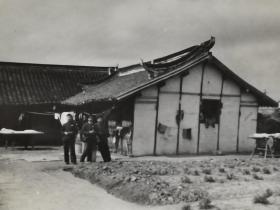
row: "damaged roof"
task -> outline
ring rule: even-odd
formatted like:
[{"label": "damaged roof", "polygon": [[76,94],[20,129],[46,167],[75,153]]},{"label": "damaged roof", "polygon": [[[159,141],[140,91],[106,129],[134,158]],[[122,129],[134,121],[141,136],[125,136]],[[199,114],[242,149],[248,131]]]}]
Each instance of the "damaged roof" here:
[{"label": "damaged roof", "polygon": [[110,67],[75,66],[65,65],[33,64],[27,63],[0,62],[0,105],[26,105],[49,104],[59,104],[64,100],[82,91],[83,84],[85,84],[102,81],[108,77],[108,70],[114,68]]},{"label": "damaged roof", "polygon": [[119,69],[118,73],[111,76],[105,81],[97,85],[90,85],[84,86],[84,91],[79,93],[74,96],[69,98],[62,102],[63,104],[74,105],[79,105],[102,101],[118,101],[137,93],[142,90],[163,81],[187,71],[193,66],[205,61],[211,62],[217,65],[222,72],[237,82],[240,86],[249,90],[256,96],[259,102],[260,106],[277,106],[277,102],[251,85],[237,75],[223,64],[211,54],[210,49],[215,45],[215,40],[212,36],[211,39],[200,44],[201,45],[196,45],[175,53],[150,61],[139,64],[136,64]]},{"label": "damaged roof", "polygon": [[136,64],[119,69],[119,71],[117,74],[113,75],[105,81],[97,85],[90,85],[84,86],[84,91],[74,96],[69,98],[63,102],[63,104],[74,105],[80,105],[100,101],[107,101],[120,100],[146,87],[156,83],[179,73],[183,71],[188,67],[197,63],[203,58],[207,57],[209,49],[214,45],[214,38],[200,44],[201,45],[194,46],[173,54],[147,62],[144,62],[140,64]]},{"label": "damaged roof", "polygon": [[[95,101],[112,101],[117,99],[117,97],[123,93],[127,92],[127,90],[132,89],[136,86],[138,86],[144,84],[149,81],[149,77],[147,72],[139,65],[136,69],[141,71],[135,72],[137,73],[129,74],[124,76],[120,76],[116,74],[112,76],[105,81],[99,84],[93,85],[87,85],[83,87],[84,91],[64,101],[63,103],[68,104],[75,105],[79,105],[92,102]],[[143,70],[140,69],[142,68]]]}]

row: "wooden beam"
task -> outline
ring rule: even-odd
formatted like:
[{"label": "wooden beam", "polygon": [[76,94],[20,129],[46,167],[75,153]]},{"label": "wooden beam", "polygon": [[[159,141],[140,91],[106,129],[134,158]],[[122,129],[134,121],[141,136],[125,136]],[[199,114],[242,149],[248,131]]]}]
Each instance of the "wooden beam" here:
[{"label": "wooden beam", "polygon": [[[217,138],[217,145],[216,150],[218,151],[220,148],[220,144],[219,146],[220,140],[220,129],[221,125],[220,127],[221,121],[222,108],[221,106],[219,117],[218,127]],[[220,104],[222,104],[222,99],[223,91],[224,81],[225,79],[223,74],[222,77],[222,82],[221,86],[220,99],[219,98]]]},{"label": "wooden beam", "polygon": [[199,155],[199,151],[200,137],[200,116],[201,106],[200,108],[201,104],[202,96],[203,87],[204,75],[205,71],[205,67],[207,63],[207,61],[203,63],[202,68],[201,80],[200,87],[200,96],[199,105],[198,120],[198,129],[197,144],[197,155]]},{"label": "wooden beam", "polygon": [[177,128],[177,139],[176,150],[176,154],[179,154],[179,146],[180,132],[181,116],[181,106],[182,92],[182,88],[183,78],[184,77],[180,76],[180,82],[179,97],[179,105],[178,109],[180,117],[180,120],[178,121]]},{"label": "wooden beam", "polygon": [[157,93],[156,108],[156,112],[155,127],[154,142],[154,147],[153,154],[156,155],[157,141],[157,134],[158,122],[158,118],[159,102],[160,86],[158,86],[157,89]]},{"label": "wooden beam", "polygon": [[236,152],[239,153],[239,137],[240,123],[241,109],[241,94],[240,97],[239,105],[238,118],[237,132],[236,147]]},{"label": "wooden beam", "polygon": [[134,130],[134,123],[135,109],[136,98],[135,96],[132,100],[133,109],[132,122],[132,129],[131,133],[132,131],[131,135],[132,137],[131,136],[132,140],[131,151],[133,157],[133,144]]}]

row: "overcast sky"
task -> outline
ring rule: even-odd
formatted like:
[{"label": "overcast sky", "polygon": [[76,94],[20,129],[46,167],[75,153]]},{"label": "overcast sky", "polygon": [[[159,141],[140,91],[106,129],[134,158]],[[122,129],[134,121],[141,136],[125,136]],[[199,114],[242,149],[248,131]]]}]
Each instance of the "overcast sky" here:
[{"label": "overcast sky", "polygon": [[215,56],[235,72],[262,91],[266,88],[267,94],[280,101],[280,1],[276,0],[206,0],[89,0],[0,0],[0,61],[6,61],[84,65],[109,66],[118,64],[122,66],[140,62],[140,58],[147,60],[163,56],[209,39],[211,35],[216,36],[216,43],[212,51]]}]

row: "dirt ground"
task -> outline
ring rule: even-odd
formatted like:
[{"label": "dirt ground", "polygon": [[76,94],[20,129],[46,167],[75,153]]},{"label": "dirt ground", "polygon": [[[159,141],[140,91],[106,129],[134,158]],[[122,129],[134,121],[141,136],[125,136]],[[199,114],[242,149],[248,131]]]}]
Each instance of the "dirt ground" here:
[{"label": "dirt ground", "polygon": [[[0,209],[7,210],[78,210],[82,209],[93,210],[129,210],[133,209],[140,210],[155,209],[152,207],[146,206],[142,206],[119,199],[112,195],[108,194],[105,190],[82,179],[76,178],[70,173],[62,170],[70,166],[65,167],[62,158],[62,148],[40,148],[36,150],[5,150],[0,147]],[[165,206],[163,210],[172,210],[175,206]],[[180,205],[177,205],[176,208],[180,209]],[[98,162],[102,159],[98,156]],[[157,209],[163,209],[159,207]]]},{"label": "dirt ground", "polygon": [[[250,161],[249,156],[203,156],[201,157],[183,157],[179,158],[157,157],[150,157],[130,159],[130,160],[125,159],[108,163],[97,163],[89,165],[83,165],[73,168],[72,172],[75,176],[89,180],[92,184],[97,184],[107,190],[107,192],[125,200],[143,205],[162,206],[169,204],[187,203],[192,205],[192,209],[198,209],[198,203],[202,200],[209,198],[214,206],[219,209],[280,209],[280,159],[271,159],[255,158]],[[255,196],[264,194],[267,190],[272,191],[272,196],[268,198],[269,205],[258,204],[254,204],[253,200]]]},{"label": "dirt ground", "polygon": [[[108,163],[99,162],[92,164],[80,164],[74,167],[66,167],[62,161],[62,148],[42,148],[38,150],[5,150],[0,148],[0,209],[7,210],[56,210],[99,209],[103,210],[132,209],[161,209],[165,210],[181,209],[183,205],[188,204],[194,209],[198,209],[199,200],[209,196],[213,205],[220,209],[259,209],[280,210],[280,204],[280,159],[266,160],[254,158],[251,162],[247,156],[193,157],[180,157],[176,158],[166,157],[149,157],[115,160],[119,157],[113,157],[115,161]],[[253,203],[253,197],[264,192],[267,188],[273,191],[273,195],[268,199],[270,203],[266,205]],[[84,179],[74,177],[69,171]],[[210,177],[214,178],[214,182],[210,182]]]}]

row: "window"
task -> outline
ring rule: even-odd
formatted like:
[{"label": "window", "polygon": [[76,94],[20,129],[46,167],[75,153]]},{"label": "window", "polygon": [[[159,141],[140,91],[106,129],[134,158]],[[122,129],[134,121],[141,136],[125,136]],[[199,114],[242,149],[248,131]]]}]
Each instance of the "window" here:
[{"label": "window", "polygon": [[214,125],[219,123],[219,118],[221,111],[222,104],[221,104],[220,100],[207,99],[203,99],[201,102],[200,109],[200,123],[205,123],[205,127],[207,128],[210,126],[214,127],[216,126]]}]

